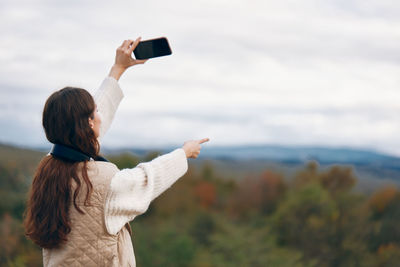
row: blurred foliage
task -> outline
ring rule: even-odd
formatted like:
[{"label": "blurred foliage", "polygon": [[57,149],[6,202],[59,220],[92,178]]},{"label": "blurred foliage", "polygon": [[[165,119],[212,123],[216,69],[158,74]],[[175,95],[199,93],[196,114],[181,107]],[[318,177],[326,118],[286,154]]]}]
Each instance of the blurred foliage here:
[{"label": "blurred foliage", "polygon": [[136,166],[140,161],[139,157],[129,153],[123,153],[119,155],[115,155],[107,157],[107,159],[111,162],[112,162],[120,169],[128,168],[132,168]]},{"label": "blurred foliage", "polygon": [[[207,161],[195,168],[191,163],[186,175],[152,203],[148,211],[131,222],[133,233],[132,237],[138,266],[306,266],[398,266],[400,259],[400,191],[395,187],[378,188],[371,196],[353,191],[357,180],[351,167],[337,166],[321,169],[317,162],[310,162],[290,179],[283,174],[267,170],[257,175],[252,174],[239,180],[234,180],[217,173],[212,161]],[[0,163],[0,192],[3,200],[0,204],[0,266],[42,266],[41,250],[25,238],[21,221],[28,189],[40,154],[20,162],[3,159]],[[142,161],[150,160],[160,154],[154,151],[141,158],[129,153],[108,157],[120,168],[132,168]]]}]

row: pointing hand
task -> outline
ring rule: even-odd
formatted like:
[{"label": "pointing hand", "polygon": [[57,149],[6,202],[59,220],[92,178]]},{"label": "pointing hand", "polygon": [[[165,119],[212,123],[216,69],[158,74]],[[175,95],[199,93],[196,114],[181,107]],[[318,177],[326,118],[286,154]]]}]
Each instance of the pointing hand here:
[{"label": "pointing hand", "polygon": [[186,141],[183,146],[184,147],[182,147],[186,154],[186,157],[189,158],[197,158],[200,153],[201,148],[201,144],[209,141],[209,138],[203,138],[205,139]]}]

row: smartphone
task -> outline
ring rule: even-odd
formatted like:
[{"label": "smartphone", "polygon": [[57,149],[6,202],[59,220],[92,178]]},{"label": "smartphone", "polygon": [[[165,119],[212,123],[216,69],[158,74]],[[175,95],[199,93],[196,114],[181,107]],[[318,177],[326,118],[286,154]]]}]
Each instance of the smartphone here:
[{"label": "smartphone", "polygon": [[173,54],[172,53],[167,38],[164,37],[158,38],[147,40],[141,41],[138,45],[133,52],[135,56],[136,59],[147,59],[151,58],[164,56]]}]

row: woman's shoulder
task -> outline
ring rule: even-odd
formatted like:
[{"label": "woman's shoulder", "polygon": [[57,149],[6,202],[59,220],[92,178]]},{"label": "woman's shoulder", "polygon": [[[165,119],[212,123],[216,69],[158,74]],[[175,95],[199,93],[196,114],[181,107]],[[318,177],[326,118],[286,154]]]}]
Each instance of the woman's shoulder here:
[{"label": "woman's shoulder", "polygon": [[116,173],[120,171],[116,165],[110,162],[98,161],[89,161],[87,165],[88,171],[88,175],[91,180],[92,181],[96,180],[100,182],[103,181],[107,183],[109,183]]}]

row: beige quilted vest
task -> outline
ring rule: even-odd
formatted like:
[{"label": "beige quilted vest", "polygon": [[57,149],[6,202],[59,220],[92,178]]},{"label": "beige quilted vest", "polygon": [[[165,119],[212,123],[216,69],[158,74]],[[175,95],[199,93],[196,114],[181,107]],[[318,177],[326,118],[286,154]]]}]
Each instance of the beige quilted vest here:
[{"label": "beige quilted vest", "polygon": [[44,266],[69,266],[135,266],[135,260],[130,233],[129,223],[115,235],[108,234],[105,226],[104,217],[104,205],[108,188],[112,178],[119,170],[114,164],[106,162],[90,161],[88,164],[88,174],[93,186],[93,191],[90,201],[90,206],[83,205],[86,193],[86,189],[83,185],[77,200],[79,206],[86,214],[81,214],[76,210],[72,203],[70,209],[71,231],[68,235],[68,241],[59,248],[55,249],[43,249],[43,262]]}]

